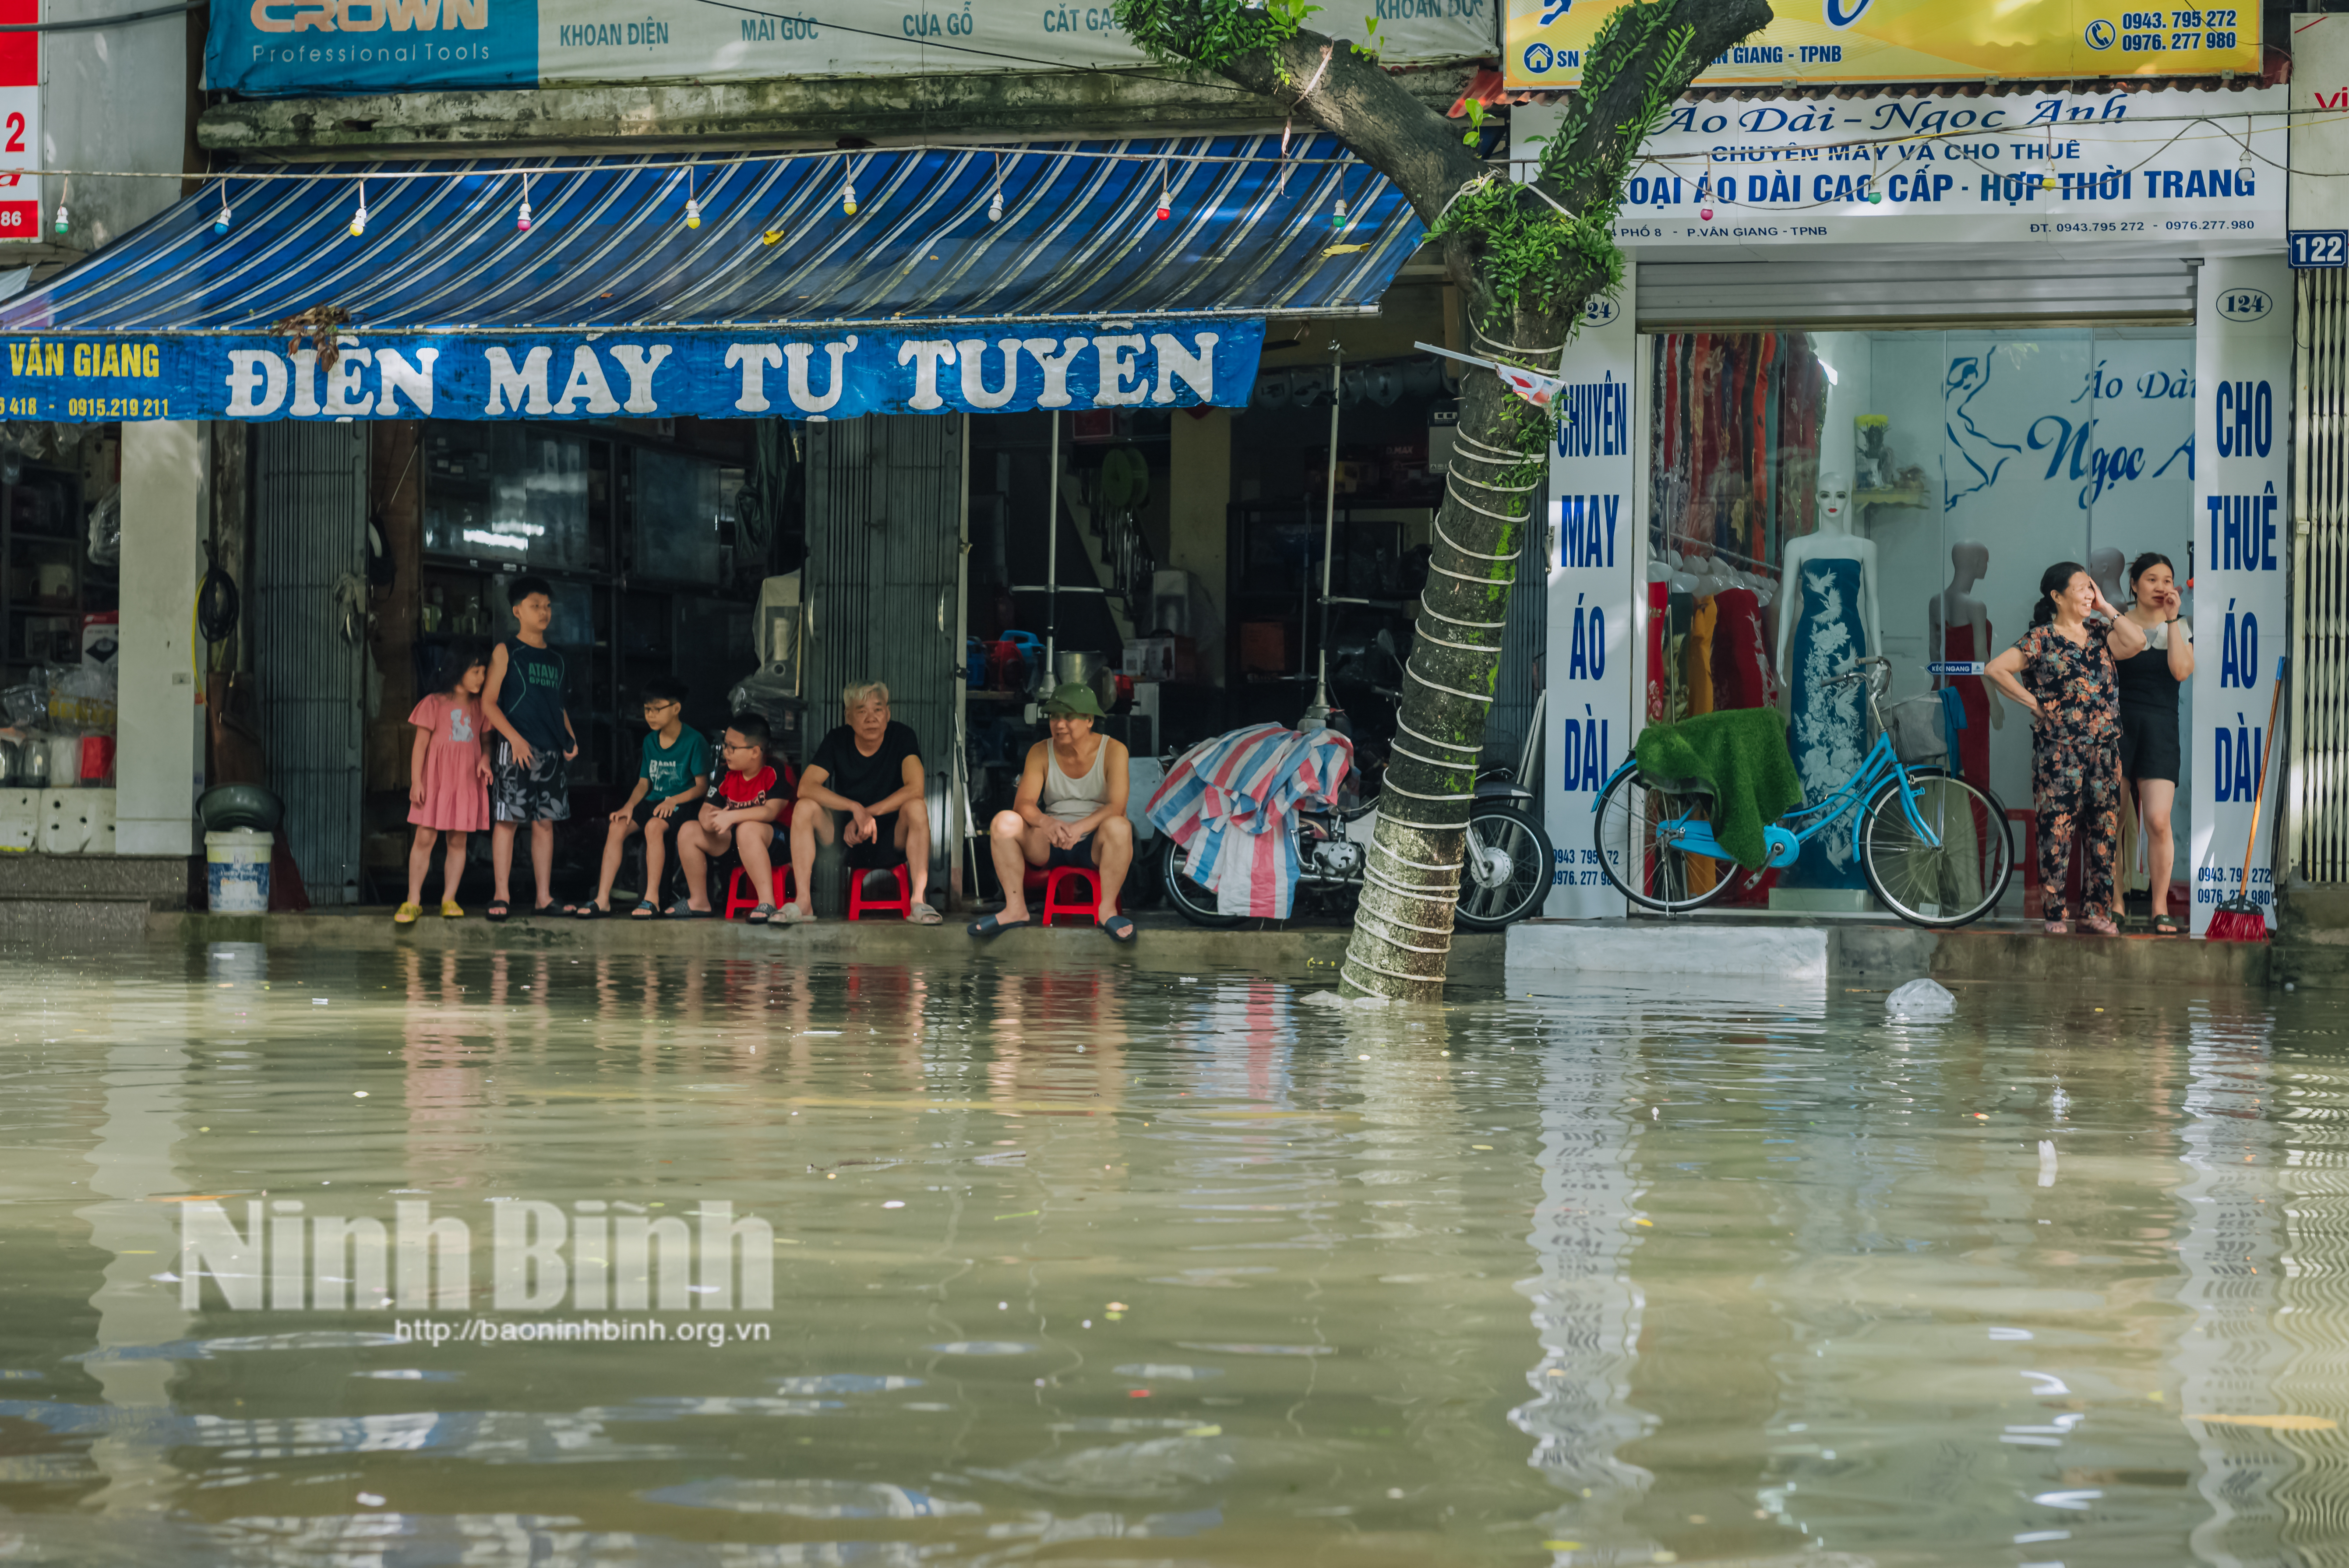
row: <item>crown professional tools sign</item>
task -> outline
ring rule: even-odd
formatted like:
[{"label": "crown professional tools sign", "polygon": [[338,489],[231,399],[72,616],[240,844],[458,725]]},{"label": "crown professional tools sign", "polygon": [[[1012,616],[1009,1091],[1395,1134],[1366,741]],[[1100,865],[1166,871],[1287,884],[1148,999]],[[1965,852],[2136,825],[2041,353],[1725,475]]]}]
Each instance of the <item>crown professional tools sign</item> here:
[{"label": "crown professional tools sign", "polygon": [[[1774,0],[1775,22],[1709,65],[1697,78],[1702,85],[1978,80],[1990,77],[2007,80],[2253,74],[2261,68],[2260,11],[2256,5],[2234,7],[2137,7],[2110,0]],[[1512,88],[1555,88],[1579,83],[1588,49],[1600,25],[1630,0],[1506,0],[1504,70]]]},{"label": "crown professional tools sign", "polygon": [[[800,77],[872,76],[897,77],[978,72],[1136,67],[1150,63],[1118,27],[1110,0],[1069,5],[1035,0],[789,0],[749,4],[666,0],[614,12],[601,0],[219,0],[212,7],[204,85],[253,96],[331,95],[469,88],[684,80],[705,82]],[[1497,37],[1499,0],[1364,0],[1323,21],[1351,38],[1374,37],[1386,62],[1488,57]]]},{"label": "crown professional tools sign", "polygon": [[[1620,245],[1734,246],[1904,242],[2043,242],[2068,246],[2190,244],[2194,253],[2275,253],[2284,246],[2289,89],[2277,88],[2155,102],[2137,94],[2050,93],[1970,98],[1863,98],[1680,104],[1635,163],[1615,232]],[[1514,111],[1519,139],[1553,131],[1561,110],[1531,105]]]},{"label": "crown professional tools sign", "polygon": [[1546,914],[1561,919],[1622,914],[1626,902],[1603,875],[1594,843],[1592,808],[1613,769],[1630,755],[1635,732],[1633,637],[1638,617],[1633,596],[1644,534],[1638,514],[1640,465],[1635,448],[1636,264],[1626,263],[1624,284],[1614,297],[1589,300],[1580,329],[1566,349],[1553,404],[1560,418],[1549,465],[1547,552],[1547,651],[1544,661],[1546,822],[1557,859]]}]

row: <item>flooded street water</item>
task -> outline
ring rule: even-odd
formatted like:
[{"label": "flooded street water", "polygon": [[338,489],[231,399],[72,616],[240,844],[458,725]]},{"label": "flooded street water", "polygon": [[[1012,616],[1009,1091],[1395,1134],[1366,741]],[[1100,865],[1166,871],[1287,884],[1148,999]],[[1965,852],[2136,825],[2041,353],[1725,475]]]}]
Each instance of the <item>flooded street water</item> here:
[{"label": "flooded street water", "polygon": [[1230,977],[473,953],[316,951],[229,945],[0,962],[0,1560],[42,1563],[566,1564],[2277,1564],[2338,1561],[2349,1548],[2349,1154],[2343,1026],[2331,1001],[1962,986],[1953,1022],[1888,1025],[1880,989],[1719,994],[1601,983],[1411,1016],[1330,1012],[1281,984]]}]

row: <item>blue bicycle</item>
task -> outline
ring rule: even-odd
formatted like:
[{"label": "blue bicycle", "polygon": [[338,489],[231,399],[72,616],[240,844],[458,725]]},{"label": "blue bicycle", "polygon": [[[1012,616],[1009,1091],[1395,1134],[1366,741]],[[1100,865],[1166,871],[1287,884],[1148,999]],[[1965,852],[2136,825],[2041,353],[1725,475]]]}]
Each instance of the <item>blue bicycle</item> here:
[{"label": "blue bicycle", "polygon": [[1597,849],[1608,880],[1637,905],[1668,914],[1692,912],[1728,896],[1764,871],[1792,864],[1806,843],[1856,812],[1852,842],[1872,892],[1886,906],[1909,923],[1940,930],[1966,925],[1997,906],[2013,874],[2013,858],[2007,812],[1995,797],[1929,759],[1947,757],[1936,696],[1897,705],[1889,726],[1879,699],[1889,684],[1890,661],[1870,656],[1826,684],[1836,686],[1865,681],[1878,737],[1857,770],[1822,800],[1799,807],[1765,830],[1765,866],[1748,870],[1728,857],[1712,832],[1713,797],[1657,788],[1628,761],[1612,775],[1595,805]]}]

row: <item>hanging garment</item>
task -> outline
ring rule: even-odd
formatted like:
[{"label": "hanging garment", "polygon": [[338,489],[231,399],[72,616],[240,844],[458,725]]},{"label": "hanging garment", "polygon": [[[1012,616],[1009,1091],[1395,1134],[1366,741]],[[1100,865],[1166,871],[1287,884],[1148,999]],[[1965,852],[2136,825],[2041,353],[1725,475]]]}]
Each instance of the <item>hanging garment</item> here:
[{"label": "hanging garment", "polygon": [[1689,694],[1686,712],[1691,716],[1713,713],[1715,707],[1713,672],[1714,651],[1714,632],[1718,617],[1716,595],[1705,595],[1695,600],[1683,651],[1684,685]]},{"label": "hanging garment", "polygon": [[[1804,563],[1798,572],[1798,601],[1785,609],[1799,615],[1791,640],[1788,677],[1792,687],[1789,745],[1809,801],[1820,801],[1857,771],[1869,745],[1862,685],[1826,686],[1866,653],[1866,634],[1859,603],[1864,569],[1857,558],[1827,558]],[[1810,840],[1783,882],[1784,885],[1819,888],[1856,888],[1862,885],[1847,816]]]},{"label": "hanging garment", "polygon": [[[1946,676],[1949,686],[1957,692],[1964,712],[1965,727],[1959,734],[1958,770],[1962,778],[1986,789],[1990,786],[1989,738],[1989,696],[1982,676]],[[1989,658],[1988,649],[1975,649],[1972,625],[1946,625],[1942,658],[1954,662],[1971,662]]]},{"label": "hanging garment", "polygon": [[1658,338],[1654,357],[1662,393],[1658,398],[1659,411],[1658,438],[1660,450],[1659,473],[1669,473],[1676,463],[1681,420],[1678,401],[1678,338],[1673,335]]},{"label": "hanging garment", "polygon": [[1653,722],[1669,717],[1669,683],[1665,654],[1668,611],[1669,583],[1653,582],[1647,584],[1646,653],[1645,669],[1647,717]]},{"label": "hanging garment", "polygon": [[1709,400],[1704,388],[1713,355],[1710,335],[1692,335],[1687,391],[1686,483],[1682,512],[1673,520],[1674,541],[1683,550],[1710,541],[1709,523],[1704,515],[1710,459],[1711,435],[1706,417]]},{"label": "hanging garment", "polygon": [[1668,721],[1675,722],[1687,716],[1689,693],[1686,682],[1685,646],[1693,619],[1695,598],[1688,593],[1674,591],[1667,596],[1664,666],[1667,672],[1668,696],[1665,717]]},{"label": "hanging garment", "polygon": [[1757,595],[1752,589],[1728,589],[1714,596],[1719,619],[1713,634],[1712,673],[1715,710],[1744,709],[1775,706],[1776,687]]},{"label": "hanging garment", "polygon": [[1764,427],[1769,445],[1765,451],[1762,482],[1756,490],[1756,503],[1759,513],[1754,547],[1751,552],[1757,570],[1767,570],[1778,558],[1781,545],[1779,486],[1784,469],[1779,433],[1785,411],[1785,356],[1783,353],[1775,355],[1766,385]]},{"label": "hanging garment", "polygon": [[1288,916],[1300,868],[1293,826],[1294,812],[1304,799],[1333,798],[1352,763],[1352,743],[1334,729],[1303,732],[1265,723],[1223,735],[1195,746],[1179,759],[1149,801],[1146,813],[1153,825],[1189,850],[1189,877],[1216,892],[1220,913],[1280,919]]}]

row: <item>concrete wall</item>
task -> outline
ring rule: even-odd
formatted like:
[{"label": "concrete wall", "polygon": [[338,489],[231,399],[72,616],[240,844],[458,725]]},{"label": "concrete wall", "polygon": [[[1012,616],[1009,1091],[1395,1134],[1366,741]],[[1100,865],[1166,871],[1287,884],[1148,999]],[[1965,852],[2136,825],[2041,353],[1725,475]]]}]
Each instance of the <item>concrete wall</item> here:
[{"label": "concrete wall", "polygon": [[[1230,410],[1213,407],[1198,418],[1179,412],[1171,419],[1168,538],[1164,559],[1167,567],[1189,572],[1198,580],[1213,604],[1217,621],[1228,627],[1228,506],[1231,496],[1232,429]],[[1220,659],[1202,661],[1210,665],[1207,674],[1220,685],[1224,673]]]},{"label": "concrete wall", "polygon": [[117,777],[117,850],[123,855],[185,855],[194,851],[193,802],[202,780],[191,616],[209,493],[206,427],[190,421],[124,424]]},{"label": "concrete wall", "polygon": [[[178,172],[184,168],[189,139],[190,23],[184,16],[169,15],[123,26],[42,36],[41,161],[47,168]],[[87,252],[108,244],[179,200],[182,182],[169,179],[84,179],[73,181],[69,200],[72,232],[58,243]],[[140,8],[113,0],[53,0],[43,15],[52,21],[115,15]],[[48,232],[63,181],[43,180],[43,239],[55,239]]]}]

